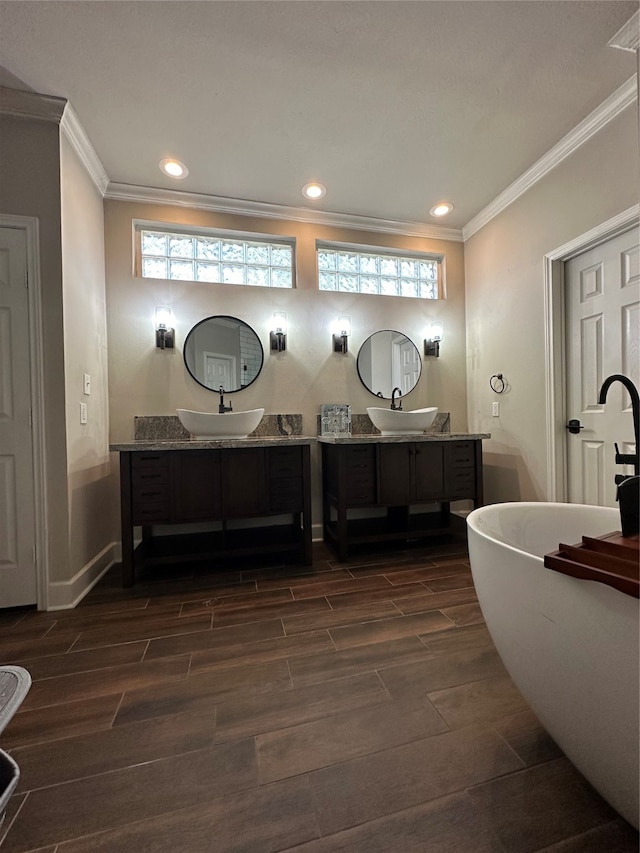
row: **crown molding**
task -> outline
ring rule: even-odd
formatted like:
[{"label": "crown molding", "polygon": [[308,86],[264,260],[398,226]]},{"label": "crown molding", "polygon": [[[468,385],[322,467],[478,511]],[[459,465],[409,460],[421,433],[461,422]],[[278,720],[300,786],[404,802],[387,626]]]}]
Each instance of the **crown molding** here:
[{"label": "crown molding", "polygon": [[637,79],[635,74],[616,90],[591,113],[506,189],[466,224],[462,229],[464,242],[522,195],[609,123],[628,107],[637,102]]},{"label": "crown molding", "polygon": [[318,211],[295,207],[158,188],[144,187],[119,183],[109,183],[105,195],[105,199],[130,202],[163,204],[226,214],[284,220],[349,229],[462,242],[462,229],[441,227],[417,222],[389,220],[346,214]]},{"label": "crown molding", "polygon": [[26,90],[9,88],[0,86],[0,114],[28,119],[32,119],[60,123],[67,101],[63,98],[41,94]]},{"label": "crown molding", "polygon": [[99,158],[70,103],[67,103],[61,121],[61,130],[73,149],[80,159],[101,195],[104,196],[109,183],[109,178]]},{"label": "crown molding", "polygon": [[634,14],[618,31],[608,42],[608,46],[630,51],[636,51],[640,49],[640,9],[634,13]]}]

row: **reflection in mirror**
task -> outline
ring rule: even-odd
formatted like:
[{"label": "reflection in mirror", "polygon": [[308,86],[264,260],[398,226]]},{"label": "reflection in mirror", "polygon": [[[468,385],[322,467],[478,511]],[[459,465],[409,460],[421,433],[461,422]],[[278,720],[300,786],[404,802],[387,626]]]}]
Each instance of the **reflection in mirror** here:
[{"label": "reflection in mirror", "polygon": [[413,342],[402,333],[394,330],[383,330],[373,334],[362,344],[357,357],[357,367],[359,376],[362,382],[369,391],[379,397],[391,400],[393,388],[400,388],[402,395],[409,393],[416,385],[420,377],[422,364],[419,351]]},{"label": "reflection in mirror", "polygon": [[264,357],[262,345],[257,334],[248,324],[234,317],[223,315],[207,317],[194,326],[187,336],[184,346],[184,359],[187,370],[194,380],[204,387],[217,392],[222,387],[225,392],[236,392],[249,386],[258,376],[262,368]]}]

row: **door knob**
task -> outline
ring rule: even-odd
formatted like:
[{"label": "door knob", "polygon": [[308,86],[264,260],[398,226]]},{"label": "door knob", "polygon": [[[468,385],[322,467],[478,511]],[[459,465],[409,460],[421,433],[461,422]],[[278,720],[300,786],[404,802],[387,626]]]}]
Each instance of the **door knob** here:
[{"label": "door knob", "polygon": [[569,432],[573,434],[579,434],[580,430],[584,429],[584,426],[580,424],[579,419],[570,419],[566,427]]}]

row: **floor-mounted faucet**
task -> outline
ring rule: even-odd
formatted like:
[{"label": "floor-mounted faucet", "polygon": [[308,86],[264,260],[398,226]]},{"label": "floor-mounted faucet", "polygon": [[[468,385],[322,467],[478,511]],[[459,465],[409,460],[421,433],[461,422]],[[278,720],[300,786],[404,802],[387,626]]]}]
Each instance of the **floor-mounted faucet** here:
[{"label": "floor-mounted faucet", "polygon": [[626,376],[619,374],[613,374],[606,378],[599,392],[598,404],[605,404],[608,390],[614,382],[620,382],[628,391],[631,399],[635,442],[635,454],[620,454],[617,443],[615,445],[616,449],[615,464],[632,464],[634,467],[634,475],[640,474],[640,465],[639,461],[640,445],[640,396],[638,390],[632,381]]},{"label": "floor-mounted faucet", "polygon": [[393,410],[402,410],[402,400],[397,405],[395,401],[396,393],[400,398],[402,394],[401,388],[397,387],[393,389],[391,399],[391,404],[390,408]]},{"label": "floor-mounted faucet", "polygon": [[622,533],[625,537],[637,534],[640,526],[639,513],[640,455],[640,396],[637,388],[629,378],[620,374],[615,374],[608,377],[601,387],[598,400],[599,404],[605,404],[609,387],[615,382],[620,382],[628,391],[631,399],[635,442],[635,454],[620,454],[617,441],[614,445],[616,450],[615,459],[616,464],[632,464],[634,468],[634,476],[616,475],[615,479],[620,510]]},{"label": "floor-mounted faucet", "polygon": [[224,413],[232,411],[232,406],[231,402],[228,407],[224,405],[224,390],[223,386],[220,386],[219,391],[220,398],[219,405],[219,413]]}]

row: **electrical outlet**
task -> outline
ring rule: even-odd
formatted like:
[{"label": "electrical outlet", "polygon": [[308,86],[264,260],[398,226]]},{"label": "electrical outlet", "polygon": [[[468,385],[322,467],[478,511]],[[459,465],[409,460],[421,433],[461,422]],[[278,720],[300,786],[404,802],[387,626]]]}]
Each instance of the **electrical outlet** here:
[{"label": "electrical outlet", "polygon": [[90,395],[91,391],[91,376],[87,373],[83,373],[83,390],[85,395]]},{"label": "electrical outlet", "polygon": [[495,417],[499,417],[500,415],[500,404],[498,401],[494,401],[493,403],[492,401],[492,416]]},{"label": "electrical outlet", "polygon": [[80,424],[87,424],[88,417],[87,410],[87,403],[80,403]]}]

